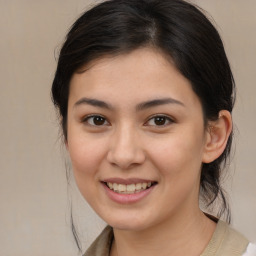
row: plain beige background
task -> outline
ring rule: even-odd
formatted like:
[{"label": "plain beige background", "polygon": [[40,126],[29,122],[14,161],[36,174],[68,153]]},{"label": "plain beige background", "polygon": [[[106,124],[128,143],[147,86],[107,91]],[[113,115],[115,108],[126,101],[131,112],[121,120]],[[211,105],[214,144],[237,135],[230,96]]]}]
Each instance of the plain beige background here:
[{"label": "plain beige background", "polygon": [[[70,222],[70,201],[72,197],[74,218],[85,249],[104,225],[86,204],[71,181],[69,190],[66,183],[65,158],[58,133],[58,124],[50,98],[50,88],[56,66],[55,56],[58,51],[69,26],[73,23],[80,13],[95,1],[77,0],[0,0],[0,73],[1,81],[0,114],[0,217],[1,224],[0,233],[0,256],[21,256],[25,255],[50,256],[64,256],[77,255],[77,249],[71,233]],[[233,216],[233,225],[248,237],[251,241],[256,241],[256,129],[256,87],[255,83],[256,65],[256,18],[255,14],[256,6],[256,0],[193,0],[212,15],[223,38],[236,80],[238,90],[236,107],[234,113],[234,121],[236,125],[236,152],[229,171],[233,177],[226,179],[226,187],[229,192]]]}]

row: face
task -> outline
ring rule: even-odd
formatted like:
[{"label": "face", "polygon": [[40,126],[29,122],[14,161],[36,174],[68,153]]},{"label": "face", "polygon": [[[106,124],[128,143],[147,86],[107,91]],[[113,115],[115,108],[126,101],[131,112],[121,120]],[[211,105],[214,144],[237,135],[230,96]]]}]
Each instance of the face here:
[{"label": "face", "polygon": [[154,50],[145,48],[134,51],[128,54],[115,57],[103,58],[92,63],[84,68],[84,72],[74,74],[71,80],[68,108],[67,137],[67,146],[71,159],[75,178],[80,191],[91,206],[107,223],[116,228],[131,230],[142,230],[171,221],[177,216],[184,216],[198,210],[198,200],[201,166],[206,143],[202,107],[199,99],[192,89],[190,82],[180,74],[173,64],[165,59],[162,54]]}]

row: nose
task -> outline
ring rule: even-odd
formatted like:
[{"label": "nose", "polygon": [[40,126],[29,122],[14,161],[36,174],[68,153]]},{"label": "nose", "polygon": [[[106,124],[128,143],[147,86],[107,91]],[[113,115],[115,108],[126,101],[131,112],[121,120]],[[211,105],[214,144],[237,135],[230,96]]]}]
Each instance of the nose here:
[{"label": "nose", "polygon": [[130,127],[126,126],[115,131],[111,138],[110,146],[108,151],[107,158],[108,162],[122,169],[129,169],[134,166],[142,164],[145,160],[145,153],[142,146],[138,135],[136,131]]}]

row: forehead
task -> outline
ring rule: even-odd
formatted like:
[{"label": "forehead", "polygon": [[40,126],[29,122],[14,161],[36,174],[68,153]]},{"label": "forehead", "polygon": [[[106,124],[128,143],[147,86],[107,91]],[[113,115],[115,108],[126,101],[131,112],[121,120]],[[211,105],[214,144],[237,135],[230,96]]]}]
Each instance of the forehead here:
[{"label": "forehead", "polygon": [[168,96],[190,104],[199,100],[193,91],[190,83],[177,69],[173,63],[169,60],[159,51],[149,48],[142,48],[127,54],[105,57],[94,61],[83,67],[83,69],[73,75],[70,85],[70,100],[72,101],[81,97],[91,97],[109,100],[112,102],[119,102],[128,103],[138,101],[144,101],[153,97],[155,98]]}]

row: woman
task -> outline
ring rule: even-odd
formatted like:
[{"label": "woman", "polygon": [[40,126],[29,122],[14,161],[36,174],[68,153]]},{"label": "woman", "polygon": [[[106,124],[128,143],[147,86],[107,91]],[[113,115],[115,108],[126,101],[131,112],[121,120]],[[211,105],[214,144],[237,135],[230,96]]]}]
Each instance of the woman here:
[{"label": "woman", "polygon": [[232,229],[224,222],[202,211],[199,207],[199,197],[203,200],[206,207],[212,205],[218,197],[223,203],[219,206],[217,218],[226,213],[229,220],[229,211],[220,183],[221,172],[229,154],[232,140],[232,112],[234,101],[234,81],[222,42],[217,31],[204,15],[196,7],[182,0],[110,0],[96,6],[82,15],[73,25],[61,50],[52,89],[53,100],[60,114],[65,143],[71,159],[76,182],[81,193],[98,215],[109,225],[87,251],[85,256],[100,255],[120,256],[131,255],[242,255],[252,248],[247,239]]}]

